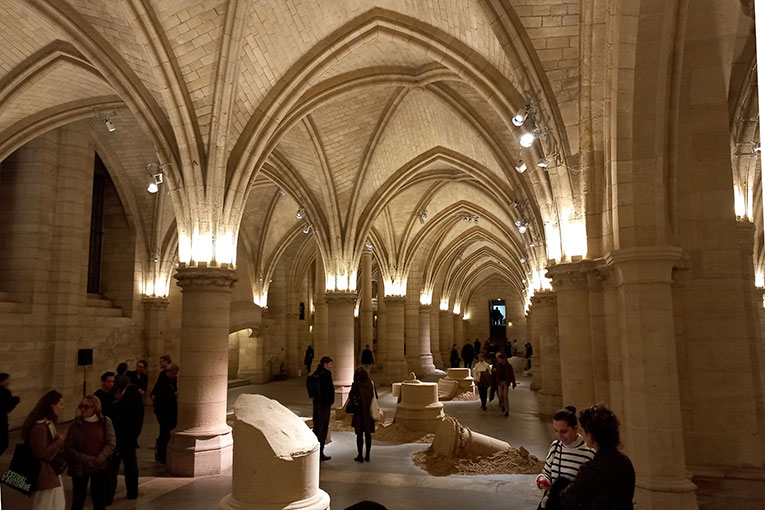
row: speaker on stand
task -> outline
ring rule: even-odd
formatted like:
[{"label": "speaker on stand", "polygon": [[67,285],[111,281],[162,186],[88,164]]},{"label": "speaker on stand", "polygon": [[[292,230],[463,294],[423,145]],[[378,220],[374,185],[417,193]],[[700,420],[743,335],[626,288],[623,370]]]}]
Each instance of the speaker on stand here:
[{"label": "speaker on stand", "polygon": [[89,367],[93,364],[93,349],[78,349],[77,358],[77,365],[83,368],[83,388],[82,392],[83,398],[86,394],[86,381],[87,371]]}]

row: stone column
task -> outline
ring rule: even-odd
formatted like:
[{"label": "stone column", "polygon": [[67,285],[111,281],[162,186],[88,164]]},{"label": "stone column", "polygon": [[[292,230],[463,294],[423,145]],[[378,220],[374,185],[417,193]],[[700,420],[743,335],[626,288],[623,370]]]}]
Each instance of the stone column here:
[{"label": "stone column", "polygon": [[542,414],[550,416],[562,407],[561,362],[558,339],[558,322],[556,293],[550,290],[546,291],[539,291],[532,297],[534,326],[539,343],[535,348],[539,349],[539,357],[535,349],[532,359],[534,373],[535,375],[539,366],[541,372],[540,407]]},{"label": "stone column", "polygon": [[453,343],[453,314],[448,310],[440,310],[439,313],[440,348],[442,360],[444,365],[444,369],[450,367],[450,353]]},{"label": "stone column", "polygon": [[328,348],[329,355],[333,360],[332,376],[335,387],[335,408],[344,405],[353,380],[354,364],[354,310],[357,297],[356,293],[348,292],[326,292],[325,299],[327,304],[328,316],[331,317],[330,325]]},{"label": "stone column", "polygon": [[431,311],[431,305],[420,305],[419,310],[419,362],[417,374],[431,374],[435,372],[435,366],[433,362],[433,357],[431,353],[430,325]]},{"label": "stone column", "polygon": [[446,369],[442,359],[441,354],[440,337],[439,310],[431,305],[430,306],[429,318],[430,330],[430,347],[435,367],[439,369]]},{"label": "stone column", "polygon": [[384,285],[381,278],[378,282],[377,297],[376,301],[377,307],[377,317],[376,336],[375,364],[375,369],[382,371],[386,363],[387,349],[387,330],[386,326],[387,318],[384,295]]},{"label": "stone column", "polygon": [[271,377],[270,371],[266,365],[265,346],[265,342],[262,334],[263,328],[261,324],[255,324],[251,326],[251,333],[249,337],[245,339],[240,339],[239,352],[239,367],[237,377],[241,379],[249,379],[251,383],[260,384],[270,381]]},{"label": "stone column", "polygon": [[588,305],[590,314],[590,336],[592,348],[592,358],[595,398],[595,402],[608,402],[610,397],[609,382],[607,340],[605,330],[605,312],[603,283],[606,277],[603,271],[594,268],[586,273],[589,301]]},{"label": "stone column", "polygon": [[587,282],[587,273],[592,267],[592,261],[580,261],[582,262],[562,263],[549,267],[547,273],[551,280],[557,296],[557,307],[563,402],[567,405],[574,405],[578,409],[583,409],[592,405],[596,402],[592,346],[590,332],[589,298]]},{"label": "stone column", "polygon": [[227,370],[229,314],[231,291],[237,279],[235,271],[227,267],[188,266],[181,264],[175,276],[182,291],[181,347],[178,406],[178,425],[169,444],[167,470],[172,476],[195,476],[217,474],[230,468],[232,461],[232,440],[231,429],[226,423],[227,394],[228,386]]},{"label": "stone column", "polygon": [[315,281],[316,285],[315,292],[315,312],[313,333],[314,337],[314,350],[317,364],[319,359],[328,353],[328,324],[327,304],[325,299],[326,277],[323,264],[320,256],[317,256],[316,263],[316,277]]},{"label": "stone column", "polygon": [[461,354],[461,348],[465,343],[464,334],[463,321],[461,313],[459,314],[453,314],[453,343],[457,343],[457,349]]},{"label": "stone column", "polygon": [[164,352],[164,339],[165,319],[169,301],[167,297],[153,297],[145,296],[141,299],[144,306],[144,335],[146,348],[149,379],[148,388],[152,388],[159,374],[159,357],[167,353]]},{"label": "stone column", "polygon": [[386,342],[386,359],[385,370],[386,380],[393,382],[397,382],[406,379],[407,375],[407,364],[404,355],[404,344],[405,296],[385,296],[386,325],[385,326],[387,335]]},{"label": "stone column", "polygon": [[[680,250],[672,247],[645,247],[615,251],[607,257],[608,264],[614,267],[619,309],[624,387],[624,417],[619,417],[624,425],[624,442],[637,474],[635,499],[645,508],[696,509],[695,487],[688,478],[683,436],[680,393],[677,371],[677,351],[674,324],[671,283],[673,265],[680,257]],[[561,336],[561,349],[565,339]]]},{"label": "stone column", "polygon": [[298,313],[287,313],[285,316],[285,336],[286,340],[285,361],[288,376],[293,377],[297,376],[298,371],[302,364],[302,359],[298,360],[300,357],[298,350]]},{"label": "stone column", "polygon": [[419,358],[420,350],[419,319],[419,304],[408,298],[405,302],[405,356],[409,373],[412,371],[419,373],[420,367],[420,362]]},{"label": "stone column", "polygon": [[362,349],[367,344],[373,347],[373,318],[372,295],[372,255],[371,251],[365,249],[362,254],[361,259],[361,291],[359,297],[360,301],[359,306],[360,335]]}]

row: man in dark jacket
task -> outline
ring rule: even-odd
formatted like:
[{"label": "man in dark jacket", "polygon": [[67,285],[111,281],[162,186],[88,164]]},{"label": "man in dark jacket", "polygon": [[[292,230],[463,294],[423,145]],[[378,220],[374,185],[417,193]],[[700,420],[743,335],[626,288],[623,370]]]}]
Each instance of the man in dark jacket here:
[{"label": "man in dark jacket", "polygon": [[474,354],[477,359],[479,353],[481,352],[482,346],[481,342],[477,337],[473,345],[474,349]]},{"label": "man in dark jacket", "polygon": [[333,363],[332,358],[325,356],[321,358],[319,366],[314,374],[319,377],[320,383],[320,394],[319,398],[313,400],[313,430],[321,446],[320,455],[321,461],[330,460],[331,457],[324,454],[324,448],[327,436],[329,424],[331,408],[334,402],[335,396],[331,370]]},{"label": "man in dark jacket", "polygon": [[8,428],[8,414],[17,406],[20,401],[19,396],[13,396],[9,388],[10,381],[9,374],[5,373],[0,373],[0,455],[2,455],[9,445]]},{"label": "man in dark jacket", "polygon": [[160,428],[158,437],[156,443],[156,451],[155,456],[156,460],[163,464],[166,462],[166,449],[171,437],[171,432],[177,425],[178,406],[177,401],[177,377],[179,369],[178,365],[174,364],[169,364],[165,371],[165,377],[158,380],[153,391],[153,396],[155,397],[154,408]]},{"label": "man in dark jacket", "polygon": [[109,408],[109,407],[116,399],[112,392],[112,390],[115,384],[115,376],[114,372],[108,371],[101,374],[101,387],[93,393],[100,400],[103,411]]},{"label": "man in dark jacket", "polygon": [[459,355],[456,346],[456,344],[453,344],[450,353],[450,364],[451,368],[458,368],[459,366]]},{"label": "man in dark jacket", "polygon": [[362,350],[361,357],[361,363],[366,369],[369,374],[371,367],[374,363],[374,358],[372,350],[370,348],[369,344],[366,344],[365,350]]},{"label": "man in dark jacket", "polygon": [[474,349],[472,345],[468,342],[462,347],[461,354],[462,358],[464,362],[464,368],[471,368],[474,357]]},{"label": "man in dark jacket", "polygon": [[304,360],[304,364],[306,367],[306,374],[310,374],[311,370],[312,361],[314,357],[314,350],[312,346],[308,345],[306,349]]}]

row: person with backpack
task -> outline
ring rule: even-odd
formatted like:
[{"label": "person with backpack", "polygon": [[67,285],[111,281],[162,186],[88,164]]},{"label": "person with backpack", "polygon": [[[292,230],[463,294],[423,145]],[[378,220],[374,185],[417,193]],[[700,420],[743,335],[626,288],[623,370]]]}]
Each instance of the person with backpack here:
[{"label": "person with backpack", "polygon": [[487,394],[488,390],[491,386],[492,374],[492,366],[486,362],[484,353],[478,353],[478,361],[473,368],[473,377],[476,382],[481,402],[481,407],[483,411],[487,411]]},{"label": "person with backpack", "polygon": [[331,408],[335,400],[334,388],[331,371],[333,364],[332,358],[324,355],[321,359],[318,367],[315,372],[307,377],[307,388],[309,396],[313,401],[313,430],[320,444],[320,461],[329,461],[331,457],[324,454],[324,448],[327,436],[329,424]]}]

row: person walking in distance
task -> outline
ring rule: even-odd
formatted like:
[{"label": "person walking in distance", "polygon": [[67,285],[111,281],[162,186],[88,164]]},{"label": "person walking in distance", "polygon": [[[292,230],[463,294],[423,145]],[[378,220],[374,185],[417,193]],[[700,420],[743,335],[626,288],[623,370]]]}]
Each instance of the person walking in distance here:
[{"label": "person walking in distance", "polygon": [[364,368],[371,374],[371,368],[374,363],[374,356],[372,351],[368,343],[364,350],[362,350],[361,357],[361,363]]},{"label": "person walking in distance", "polygon": [[497,389],[499,405],[504,416],[509,416],[509,409],[508,390],[511,385],[514,390],[516,387],[516,380],[512,366],[508,363],[506,355],[499,351],[496,356],[497,361],[493,368],[493,382]]},{"label": "person walking in distance", "polygon": [[478,353],[478,360],[476,364],[473,368],[473,377],[476,382],[476,385],[478,389],[481,402],[481,407],[483,411],[486,411],[487,399],[487,394],[488,390],[491,385],[491,376],[492,366],[486,362],[484,353]]},{"label": "person walking in distance", "polygon": [[311,370],[312,363],[314,356],[314,350],[312,346],[308,345],[306,349],[304,360],[304,364],[306,367],[306,374],[310,374]]},{"label": "person walking in distance", "polygon": [[64,510],[66,505],[63,483],[60,475],[56,474],[50,462],[64,446],[66,436],[57,433],[55,423],[63,412],[64,402],[62,394],[52,389],[40,399],[25,420],[22,427],[22,440],[28,442],[33,454],[40,462],[40,469],[32,496],[32,510]]},{"label": "person walking in distance", "polygon": [[450,364],[451,368],[459,368],[459,354],[456,347],[456,344],[453,344],[450,353]]},{"label": "person walking in distance", "polygon": [[473,359],[475,354],[473,345],[467,341],[461,350],[461,355],[464,362],[464,368],[471,368]]},{"label": "person walking in distance", "polygon": [[315,373],[309,376],[309,385],[312,381],[316,382],[312,386],[318,385],[318,393],[309,387],[309,394],[313,400],[313,430],[320,444],[320,457],[321,461],[330,460],[331,457],[324,454],[324,449],[328,431],[331,407],[334,403],[335,396],[331,370],[333,365],[332,359],[324,355],[321,359]]},{"label": "person walking in distance", "polygon": [[177,397],[177,378],[179,370],[178,365],[171,363],[165,370],[165,376],[158,381],[153,391],[155,399],[154,404],[154,409],[159,425],[159,435],[156,441],[156,446],[155,459],[163,464],[166,463],[166,454],[167,446],[171,437],[171,432],[177,425],[178,410]]},{"label": "person walking in distance", "polygon": [[2,455],[8,447],[9,443],[8,428],[9,424],[8,415],[19,404],[20,400],[18,396],[13,396],[9,388],[10,384],[10,376],[6,373],[0,373],[0,455]]}]

